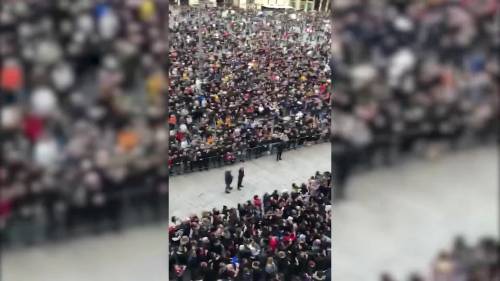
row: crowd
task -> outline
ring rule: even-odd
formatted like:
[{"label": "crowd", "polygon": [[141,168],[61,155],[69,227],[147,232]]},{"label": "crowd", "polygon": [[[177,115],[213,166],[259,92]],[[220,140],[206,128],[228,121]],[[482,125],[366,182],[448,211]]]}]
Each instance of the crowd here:
[{"label": "crowd", "polygon": [[[125,200],[134,205],[158,206],[166,199],[169,168],[183,167],[191,169],[208,167],[210,158],[220,163],[246,159],[248,150],[253,157],[265,153],[272,143],[280,142],[283,146],[294,147],[326,138],[329,133],[329,69],[326,63],[329,32],[322,16],[294,15],[298,18],[206,9],[202,21],[195,20],[196,12],[190,9],[171,14],[170,27],[172,34],[168,51],[160,8],[151,0],[104,1],[78,0],[37,1],[31,0],[5,0],[0,11],[0,67],[2,154],[0,197],[0,231],[2,235],[17,222],[44,224],[47,229],[68,228],[86,221],[94,226],[96,221],[109,219],[119,226],[119,216]],[[163,95],[168,85],[170,101]],[[169,66],[169,80],[162,71]],[[172,115],[167,115],[166,102]],[[198,27],[203,32],[199,38]]]},{"label": "crowd", "polygon": [[338,181],[339,197],[343,196],[343,188],[353,167],[359,163],[372,164],[391,163],[397,155],[405,155],[412,151],[433,158],[445,149],[456,149],[472,143],[491,141],[497,134],[498,103],[500,68],[499,64],[500,42],[498,1],[492,0],[478,1],[474,0],[454,1],[449,0],[415,1],[388,0],[384,1],[348,1],[344,7],[335,9],[335,32],[333,42],[334,71],[333,126],[332,133],[334,170]]},{"label": "crowd", "polygon": [[170,130],[170,165],[175,169],[190,171],[194,169],[208,169],[212,162],[218,165],[258,156],[272,149],[272,145],[280,144],[288,148],[327,139],[330,131],[330,70],[328,62],[330,45],[330,23],[325,15],[315,14],[270,14],[254,11],[230,11],[201,7],[200,9],[182,8],[172,14],[172,36],[170,51],[171,58],[169,100],[171,114],[169,118]]},{"label": "crowd", "polygon": [[[55,229],[54,225],[69,227],[84,221],[94,224],[96,220],[109,219],[117,225],[125,196],[132,205],[158,206],[166,198],[168,190],[166,183],[169,169],[180,166],[191,169],[208,167],[210,158],[220,162],[230,162],[264,154],[272,143],[280,142],[283,146],[294,147],[326,138],[329,133],[329,69],[326,63],[329,32],[322,16],[294,15],[299,18],[236,12],[229,13],[214,9],[205,9],[202,21],[195,21],[195,10],[188,9],[172,15],[170,28],[173,34],[168,51],[161,23],[161,10],[152,0],[104,1],[80,0],[76,1],[60,0],[56,1],[6,0],[0,13],[0,55],[2,59],[0,71],[2,144],[4,149],[2,156],[0,196],[0,230],[2,234],[17,222],[45,224],[48,230]],[[169,65],[170,116],[166,115],[164,92],[168,82],[162,71]],[[198,43],[198,28],[203,29]],[[146,204],[154,199],[155,204]]]},{"label": "crowd", "polygon": [[[484,238],[476,245],[468,245],[462,237],[457,237],[451,251],[441,251],[433,262],[429,273],[425,276],[417,273],[411,274],[407,280],[412,281],[496,281],[500,280],[500,267],[499,263],[500,255],[500,244],[497,239],[489,238]],[[383,273],[379,280],[384,281],[394,281],[397,280],[387,273]]]},{"label": "crowd", "polygon": [[292,184],[292,192],[284,191],[264,194],[262,198],[256,195],[250,200],[233,208],[225,206],[220,210],[215,208],[211,211],[203,212],[201,216],[193,215],[183,220],[173,217],[169,232],[170,261],[169,265],[171,280],[304,280],[331,280],[331,174],[318,172],[305,184],[300,185]]},{"label": "crowd", "polygon": [[160,8],[152,0],[104,1],[80,0],[76,1],[3,0],[0,15],[0,79],[2,163],[0,170],[0,236],[8,236],[11,229],[17,225],[44,225],[49,236],[58,227],[68,229],[86,223],[96,226],[106,219],[119,228],[121,210],[126,199],[134,207],[145,206],[157,212],[166,202],[168,169],[167,162],[168,133],[167,118],[162,92],[166,84],[162,70],[166,65],[167,55],[166,41],[162,33]]}]

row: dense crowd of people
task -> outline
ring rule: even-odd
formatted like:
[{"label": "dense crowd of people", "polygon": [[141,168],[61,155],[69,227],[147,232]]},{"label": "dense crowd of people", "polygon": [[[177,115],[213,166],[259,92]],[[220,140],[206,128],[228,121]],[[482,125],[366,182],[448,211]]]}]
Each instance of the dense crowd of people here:
[{"label": "dense crowd of people", "polygon": [[60,0],[54,1],[4,0],[0,13],[0,64],[2,163],[0,170],[0,233],[4,233],[20,222],[45,224],[49,231],[60,225],[70,228],[84,221],[95,226],[102,220],[109,219],[118,225],[124,194],[134,192],[130,199],[134,206],[147,202],[147,207],[164,205],[167,199],[167,147],[168,131],[166,111],[161,91],[165,84],[162,69],[166,66],[167,54],[166,42],[162,32],[160,7],[155,6],[155,1],[94,1],[82,0],[74,1]]},{"label": "dense crowd of people", "polygon": [[323,280],[331,280],[331,172],[322,173],[318,172],[306,184],[298,185],[293,183],[291,191],[265,193],[262,198],[256,195],[250,200],[235,207],[223,206],[222,210],[215,208],[198,216],[194,215],[183,220],[173,217],[169,231],[170,275],[171,280]]},{"label": "dense crowd of people", "polygon": [[260,155],[272,149],[271,144],[293,147],[320,140],[327,140],[330,132],[330,70],[328,62],[330,46],[331,27],[326,15],[298,13],[269,14],[255,11],[227,11],[219,9],[201,7],[200,9],[182,8],[172,14],[172,35],[170,54],[171,58],[169,100],[171,114],[169,118],[170,128],[170,165],[181,170],[208,169],[211,163],[229,163]]},{"label": "dense crowd of people", "polygon": [[[233,12],[222,18],[222,10],[206,9],[203,22],[194,20],[195,12],[190,8],[178,14],[172,13],[169,27],[163,25],[161,9],[153,0],[103,1],[59,1],[6,0],[0,13],[1,45],[0,87],[2,92],[2,144],[5,149],[2,157],[0,197],[0,228],[2,232],[16,221],[51,221],[47,224],[73,224],[74,220],[94,221],[93,217],[108,217],[115,221],[124,193],[134,193],[132,202],[146,203],[146,198],[165,198],[167,191],[166,181],[169,169],[182,165],[190,169],[207,167],[211,158],[221,162],[232,162],[245,159],[249,148],[254,155],[264,154],[270,143],[278,141],[293,147],[327,137],[329,128],[329,81],[326,59],[328,31],[321,28],[323,18],[304,16],[301,21],[284,18],[279,30],[272,16]],[[165,93],[167,78],[162,71],[170,66],[169,90],[171,116],[167,116]],[[248,24],[249,30],[236,27],[247,20],[266,25],[268,33],[256,32],[261,26]],[[171,28],[170,51],[165,38],[165,28]],[[315,31],[306,34],[297,28],[299,24]],[[202,29],[202,43],[198,44],[197,28]],[[306,44],[306,40],[315,37],[315,46]],[[203,51],[202,60],[196,55]]]},{"label": "dense crowd of people", "polygon": [[[433,262],[429,273],[426,274],[414,273],[408,277],[407,281],[496,281],[500,280],[500,244],[497,239],[489,238],[484,238],[476,245],[468,245],[462,237],[457,237],[451,251],[441,251]],[[388,273],[383,273],[379,280],[384,281],[395,281],[396,279]]]},{"label": "dense crowd of people", "polygon": [[[72,225],[77,221],[106,217],[116,222],[124,191],[132,189],[134,203],[145,203],[149,199],[165,200],[167,171],[181,162],[190,168],[207,167],[209,158],[214,157],[223,162],[234,162],[239,156],[242,160],[248,149],[257,148],[256,154],[264,153],[268,145],[279,140],[288,145],[299,145],[327,137],[329,128],[328,87],[329,83],[325,61],[327,47],[323,29],[307,36],[316,36],[317,46],[309,47],[296,29],[299,22],[285,17],[283,24],[294,24],[282,39],[271,17],[236,13],[207,25],[207,16],[203,22],[194,22],[194,10],[184,10],[180,16],[175,16],[171,27],[174,34],[169,53],[160,23],[160,10],[153,1],[38,1],[24,0],[20,1],[6,1],[0,16],[2,64],[0,69],[2,113],[2,145],[6,148],[1,169],[0,226],[2,232],[14,221],[49,221],[46,228],[53,229],[54,224]],[[249,33],[230,27],[229,23],[242,23],[244,19],[267,20],[268,33]],[[165,102],[162,91],[167,85],[162,71],[171,59],[170,76],[170,116],[165,115]],[[320,19],[305,16],[304,26],[319,28]],[[196,28],[209,27],[202,35],[203,44],[198,46]],[[197,46],[202,48],[205,63],[198,65]],[[221,10],[210,10],[208,16],[221,16]],[[167,151],[169,133],[172,147]]]},{"label": "dense crowd of people", "polygon": [[453,149],[477,142],[489,142],[496,136],[498,115],[497,111],[500,75],[499,56],[500,52],[499,9],[498,1],[493,0],[477,1],[473,0],[457,1],[442,0],[428,1],[408,1],[390,0],[377,2],[361,1],[348,1],[344,7],[335,10],[335,32],[333,41],[334,73],[333,123],[332,138],[333,144],[332,158],[340,198],[350,172],[357,163],[372,164],[391,163],[397,155],[404,155],[410,152],[420,152],[429,157],[434,157],[447,146]]}]

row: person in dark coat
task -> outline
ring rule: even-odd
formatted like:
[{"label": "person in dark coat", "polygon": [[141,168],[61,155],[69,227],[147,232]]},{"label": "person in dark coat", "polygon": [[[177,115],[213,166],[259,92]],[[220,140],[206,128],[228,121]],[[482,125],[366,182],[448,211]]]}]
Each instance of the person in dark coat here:
[{"label": "person in dark coat", "polygon": [[233,180],[233,175],[232,177],[231,171],[227,170],[229,171],[226,171],[225,176],[225,182],[226,186],[225,191],[226,193],[230,193],[231,188],[231,184]]},{"label": "person in dark coat", "polygon": [[345,191],[348,179],[351,173],[352,167],[352,162],[355,160],[353,154],[352,150],[351,145],[348,141],[342,138],[334,138],[332,143],[334,143],[332,153],[332,159],[333,175],[335,187],[335,198],[339,200],[345,199]]},{"label": "person in dark coat", "polygon": [[245,168],[241,167],[238,172],[238,181],[237,186],[238,190],[241,190],[241,187],[243,187],[242,183],[245,173],[244,174],[244,169]]},{"label": "person in dark coat", "polygon": [[282,160],[282,154],[284,146],[283,142],[279,142],[277,145],[277,156],[276,160],[278,161]]}]

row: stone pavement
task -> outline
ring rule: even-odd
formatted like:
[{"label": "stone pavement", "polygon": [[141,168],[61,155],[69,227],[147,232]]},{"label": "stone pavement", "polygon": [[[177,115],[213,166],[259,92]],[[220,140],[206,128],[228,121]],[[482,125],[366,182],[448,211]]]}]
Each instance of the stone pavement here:
[{"label": "stone pavement", "polygon": [[[317,171],[330,171],[331,167],[331,148],[330,142],[316,145],[282,153],[282,161],[277,162],[274,155],[224,167],[190,174],[171,177],[169,186],[170,196],[169,215],[183,218],[191,214],[199,214],[203,211],[210,210],[215,207],[221,209],[223,205],[234,208],[239,203],[243,203],[250,199],[257,193],[260,197],[266,192],[271,192],[276,189],[280,191],[284,189],[290,190],[293,182],[299,184],[306,181]],[[224,193],[224,173],[226,169],[231,169],[234,177],[233,184],[234,190],[229,194]],[[238,168],[245,167],[245,177],[243,181],[244,188],[239,192],[236,188]]]},{"label": "stone pavement", "polygon": [[127,230],[120,234],[105,234],[98,236],[91,236],[75,240],[53,244],[46,244],[24,249],[19,249],[2,253],[0,275],[0,281],[133,281],[143,280],[152,281],[168,281],[167,259],[168,255],[167,240],[167,224],[153,226],[146,226]]},{"label": "stone pavement", "polygon": [[442,248],[450,246],[455,235],[463,234],[469,242],[473,243],[481,236],[486,234],[498,237],[498,170],[498,154],[496,148],[490,147],[470,150],[448,155],[436,161],[415,160],[389,169],[379,169],[359,175],[353,179],[347,193],[347,201],[334,204],[333,227],[333,281],[378,281],[379,275],[383,270],[394,273],[399,280],[404,280],[410,272],[417,271],[426,273],[430,263]]}]

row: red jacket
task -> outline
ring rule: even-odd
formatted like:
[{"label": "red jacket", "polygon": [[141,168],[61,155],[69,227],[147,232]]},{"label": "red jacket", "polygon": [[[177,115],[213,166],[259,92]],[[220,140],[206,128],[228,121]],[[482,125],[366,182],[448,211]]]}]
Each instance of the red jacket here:
[{"label": "red jacket", "polygon": [[296,237],[294,233],[290,233],[289,235],[284,236],[283,240],[288,243],[291,243],[295,241],[296,239]]},{"label": "red jacket", "polygon": [[8,201],[0,201],[0,218],[4,218],[9,216],[11,212],[12,208],[12,206],[11,202],[7,200]]},{"label": "red jacket", "polygon": [[185,135],[183,132],[177,132],[176,136],[176,140],[179,142],[180,142],[184,139]]},{"label": "red jacket", "polygon": [[269,241],[269,245],[271,249],[273,252],[277,249],[278,245],[279,242],[277,237],[275,236],[271,236]]},{"label": "red jacket", "polygon": [[254,205],[259,208],[261,208],[262,204],[262,202],[260,198],[256,198],[255,200],[254,198]]},{"label": "red jacket", "polygon": [[43,120],[36,116],[31,116],[33,115],[29,116],[26,116],[26,117],[23,122],[24,133],[27,138],[32,142],[36,142],[40,137],[43,131]]},{"label": "red jacket", "polygon": [[19,91],[21,88],[23,84],[23,74],[20,68],[18,67],[6,67],[0,70],[0,84],[2,89],[10,91]]}]

